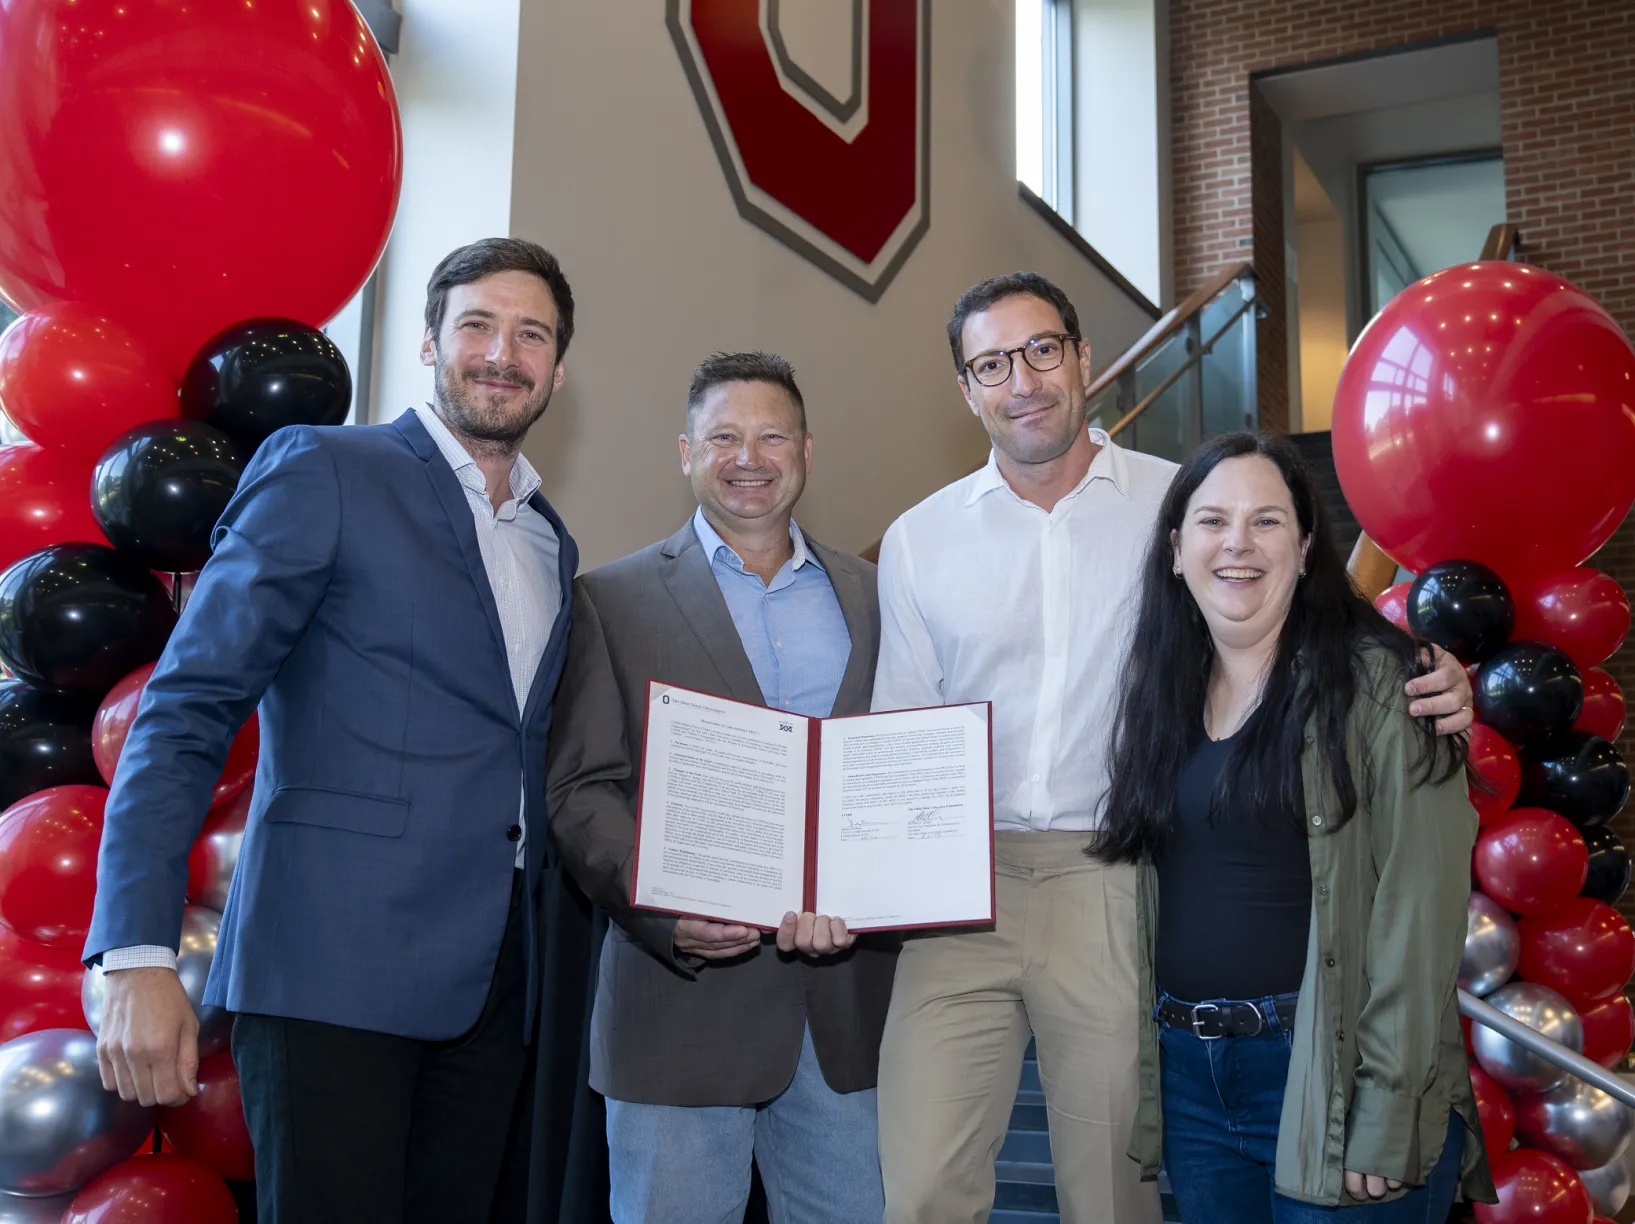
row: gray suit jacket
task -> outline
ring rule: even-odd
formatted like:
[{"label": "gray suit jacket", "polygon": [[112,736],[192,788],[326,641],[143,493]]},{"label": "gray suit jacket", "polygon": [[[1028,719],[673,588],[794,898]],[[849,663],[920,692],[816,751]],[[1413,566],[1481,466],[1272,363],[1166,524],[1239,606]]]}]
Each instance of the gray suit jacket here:
[{"label": "gray suit jacket", "polygon": [[[680,1106],[740,1106],[770,1100],[791,1083],[808,1023],[825,1080],[837,1092],[873,1087],[899,940],[887,935],[863,936],[846,954],[817,961],[780,954],[769,935],[758,949],[733,961],[705,963],[673,953],[674,917],[630,907],[630,875],[647,683],[650,678],[761,705],[764,698],[691,521],[671,538],[578,578],[568,656],[556,704],[548,780],[550,826],[568,871],[613,920],[602,953],[591,1035],[591,1086],[613,1099]],[[838,715],[868,712],[879,637],[879,614],[873,565],[806,538],[830,578],[851,635],[852,647],[833,711]]]}]

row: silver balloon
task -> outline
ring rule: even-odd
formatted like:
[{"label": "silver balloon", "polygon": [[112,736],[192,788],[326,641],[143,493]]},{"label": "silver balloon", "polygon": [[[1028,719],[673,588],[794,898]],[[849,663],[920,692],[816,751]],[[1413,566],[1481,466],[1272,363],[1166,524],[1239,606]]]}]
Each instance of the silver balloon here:
[{"label": "silver balloon", "polygon": [[1478,997],[1485,996],[1506,983],[1513,975],[1519,960],[1520,946],[1519,932],[1512,916],[1504,907],[1482,892],[1471,892],[1467,910],[1467,934],[1458,976],[1459,987]]},{"label": "silver balloon", "polygon": [[[199,1054],[202,1059],[227,1047],[231,1031],[231,1015],[223,1009],[203,1004],[204,990],[215,952],[221,916],[217,912],[198,906],[187,906],[184,911],[178,959],[178,974],[200,1023]],[[99,1035],[106,996],[105,974],[100,966],[93,966],[85,975],[82,985],[82,1008],[91,1031]]]},{"label": "silver balloon", "polygon": [[1624,1159],[1618,1158],[1596,1168],[1580,1171],[1579,1175],[1589,1193],[1594,1204],[1597,1215],[1613,1218],[1621,1212],[1631,1192],[1631,1178],[1628,1166]]},{"label": "silver balloon", "polygon": [[[1582,1027],[1578,1014],[1564,997],[1545,986],[1527,982],[1513,982],[1492,992],[1485,1001],[1498,1010],[1576,1052],[1582,1052],[1583,1040]],[[1473,1022],[1471,1029],[1472,1045],[1479,1064],[1507,1089],[1526,1092],[1543,1092],[1560,1085],[1567,1073],[1553,1064],[1525,1050],[1478,1022]]]},{"label": "silver balloon", "polygon": [[74,1196],[70,1194],[42,1198],[18,1196],[0,1193],[0,1224],[61,1224],[62,1218]]},{"label": "silver balloon", "polygon": [[0,1046],[0,1191],[31,1196],[59,1195],[78,1189],[98,1174],[130,1156],[153,1127],[152,1112],[102,1088],[94,1038],[82,1030],[53,1029],[28,1033]]},{"label": "silver balloon", "polygon": [[227,811],[216,826],[200,836],[195,848],[203,862],[203,882],[197,894],[189,898],[200,905],[219,912],[224,909],[243,839],[249,796],[248,790],[241,801]]},{"label": "silver balloon", "polygon": [[1516,1134],[1531,1146],[1552,1153],[1576,1169],[1593,1169],[1622,1156],[1635,1129],[1635,1111],[1606,1093],[1570,1075],[1559,1086],[1544,1093],[1520,1096],[1515,1100]]}]

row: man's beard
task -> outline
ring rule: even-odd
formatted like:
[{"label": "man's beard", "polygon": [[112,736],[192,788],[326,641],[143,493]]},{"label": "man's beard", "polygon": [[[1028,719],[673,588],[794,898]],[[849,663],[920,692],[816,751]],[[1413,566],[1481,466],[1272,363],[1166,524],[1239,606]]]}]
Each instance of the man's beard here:
[{"label": "man's beard", "polygon": [[[1074,404],[1071,394],[1051,391],[1047,401],[1034,405],[1034,397],[1029,397],[1030,406],[1056,409],[1060,423],[1059,432],[1046,435],[1035,433],[1023,433],[1020,429],[1004,431],[1002,435],[994,438],[995,446],[1017,463],[1038,464],[1053,461],[1069,450],[1085,426],[1084,404]],[[997,418],[1007,424],[1011,424],[1007,413],[1000,413]],[[1013,400],[1006,409],[1017,407],[1017,401]]]},{"label": "man's beard", "polygon": [[[523,375],[503,371],[495,365],[483,365],[461,372],[439,358],[435,368],[435,395],[437,408],[451,428],[470,439],[514,451],[519,448],[529,429],[548,408],[553,389],[550,379],[537,388]],[[512,407],[500,396],[471,385],[477,379],[506,383],[524,388],[529,393],[520,407]]]}]

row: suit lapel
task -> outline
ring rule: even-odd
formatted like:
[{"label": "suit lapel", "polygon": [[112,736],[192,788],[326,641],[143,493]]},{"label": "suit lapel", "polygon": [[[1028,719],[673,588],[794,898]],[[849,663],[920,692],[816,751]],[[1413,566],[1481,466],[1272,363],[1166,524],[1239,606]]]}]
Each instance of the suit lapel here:
[{"label": "suit lapel", "polygon": [[729,697],[761,705],[766,703],[710,565],[690,521],[662,546],[662,577],[683,618],[725,683]]},{"label": "suit lapel", "polygon": [[[478,543],[472,512],[463,487],[415,412],[410,409],[393,422],[425,464],[428,481],[447,516],[496,645],[502,665],[509,675],[508,659],[503,630]],[[515,704],[513,692],[511,707]]]},{"label": "suit lapel", "polygon": [[549,663],[560,652],[571,621],[573,585],[578,559],[577,547],[562,521],[542,494],[536,491],[528,503],[550,523],[557,537],[559,547],[558,562],[558,575],[560,594],[559,610],[544,652],[534,674],[534,678],[523,715],[524,726],[533,718],[548,687],[554,687],[555,670]]},{"label": "suit lapel", "polygon": [[822,565],[829,578],[842,612],[851,641],[851,647],[833,708],[835,714],[866,713],[868,696],[872,690],[873,673],[877,649],[876,641],[878,632],[872,611],[874,604],[873,592],[865,591],[865,585],[853,566],[843,564],[837,552],[806,536],[806,545]]}]

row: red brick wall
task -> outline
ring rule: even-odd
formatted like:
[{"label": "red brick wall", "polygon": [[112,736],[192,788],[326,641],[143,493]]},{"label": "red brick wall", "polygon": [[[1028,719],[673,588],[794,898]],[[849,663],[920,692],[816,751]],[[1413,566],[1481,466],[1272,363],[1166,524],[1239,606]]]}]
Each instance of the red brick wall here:
[{"label": "red brick wall", "polygon": [[[1262,419],[1267,428],[1287,428],[1281,161],[1270,156],[1280,137],[1277,119],[1250,87],[1251,73],[1481,30],[1497,32],[1508,217],[1521,228],[1524,258],[1564,277],[1596,296],[1628,332],[1635,335],[1635,0],[1171,0],[1175,289],[1183,296],[1228,260],[1253,258],[1270,319],[1261,345]],[[1635,520],[1634,516],[1592,562],[1635,593]],[[1626,693],[1635,696],[1634,639],[1607,666]],[[1628,809],[1616,824],[1635,847],[1635,810]],[[1635,734],[1620,741],[1627,760],[1635,761]],[[1623,907],[1635,917],[1635,889]]]}]

